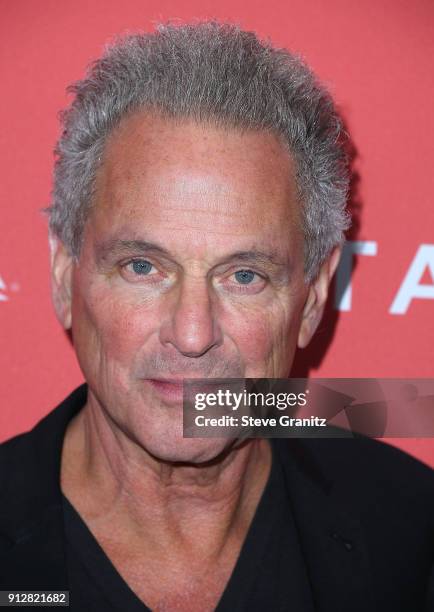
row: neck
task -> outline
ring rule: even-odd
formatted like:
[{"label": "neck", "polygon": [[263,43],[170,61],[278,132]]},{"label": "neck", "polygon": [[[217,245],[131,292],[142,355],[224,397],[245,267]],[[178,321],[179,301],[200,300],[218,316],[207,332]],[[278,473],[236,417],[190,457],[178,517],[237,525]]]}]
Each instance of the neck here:
[{"label": "neck", "polygon": [[175,463],[160,460],[132,440],[109,419],[98,405],[90,400],[71,422],[66,432],[62,454],[61,485],[63,491],[85,520],[96,531],[110,525],[122,539],[150,544],[163,549],[174,548],[196,550],[196,555],[201,549],[218,553],[230,539],[243,539],[246,533],[268,478],[271,464],[271,451],[267,440],[249,439],[240,444],[234,444],[213,461],[200,464]]}]

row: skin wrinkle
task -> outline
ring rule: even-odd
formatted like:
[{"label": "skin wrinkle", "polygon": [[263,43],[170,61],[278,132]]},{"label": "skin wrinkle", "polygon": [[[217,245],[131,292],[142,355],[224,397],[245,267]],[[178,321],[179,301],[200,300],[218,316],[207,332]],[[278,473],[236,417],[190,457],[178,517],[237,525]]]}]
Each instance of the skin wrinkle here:
[{"label": "skin wrinkle", "polygon": [[[95,258],[97,263],[110,257],[112,258],[124,253],[127,254],[131,252],[139,251],[144,254],[154,251],[170,259],[171,255],[167,250],[154,243],[142,239],[128,240],[122,240],[123,239],[110,239],[101,244],[97,244],[95,248]],[[252,260],[263,261],[279,266],[288,265],[284,262],[277,261],[277,253],[264,253],[252,248],[250,251],[242,251],[236,252],[224,258],[222,263],[235,259],[246,261]]]},{"label": "skin wrinkle", "polygon": [[[85,227],[83,246],[78,262],[72,262],[60,243],[53,259],[53,288],[58,317],[65,327],[72,326],[73,343],[89,389],[87,404],[68,425],[62,456],[62,488],[129,585],[147,605],[160,612],[180,600],[180,609],[195,612],[214,609],[233,568],[268,477],[272,457],[267,440],[255,439],[237,443],[226,439],[189,439],[182,436],[182,405],[166,401],[148,381],[163,377],[242,378],[287,377],[297,344],[309,340],[324,305],[330,273],[326,262],[317,285],[308,287],[304,280],[303,238],[298,225],[298,209],[291,158],[275,138],[267,133],[229,131],[189,122],[176,123],[139,113],[126,119],[111,137],[97,179],[94,205]],[[156,270],[140,277],[122,267],[130,258],[148,257]],[[234,277],[235,270],[251,269],[268,277],[239,288]],[[147,252],[131,250],[132,242],[144,239],[157,245],[166,252]],[[120,253],[112,252],[118,241],[128,241]],[[198,609],[198,593],[208,593]]]},{"label": "skin wrinkle", "polygon": [[[289,261],[278,261],[279,255],[275,252],[264,252],[254,248],[247,251],[239,251],[225,257],[213,266],[207,262],[201,262],[202,266],[187,258],[181,272],[187,276],[194,277],[201,266],[210,268],[206,276],[211,276],[214,271],[218,274],[219,269],[224,273],[224,267],[235,266],[237,262],[241,264],[257,266],[266,274],[272,277],[275,283],[288,284],[290,274],[293,268]],[[168,251],[156,244],[143,240],[132,240],[111,239],[95,246],[95,259],[99,270],[108,276],[113,277],[116,273],[116,260],[122,257],[132,259],[142,257],[152,258],[153,254],[163,259],[164,265],[175,271],[179,266]]]}]

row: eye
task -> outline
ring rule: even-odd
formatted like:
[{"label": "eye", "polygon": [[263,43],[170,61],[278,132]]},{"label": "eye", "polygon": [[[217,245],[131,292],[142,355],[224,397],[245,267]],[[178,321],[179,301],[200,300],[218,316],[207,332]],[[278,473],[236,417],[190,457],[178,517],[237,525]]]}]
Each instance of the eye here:
[{"label": "eye", "polygon": [[140,282],[142,281],[148,283],[157,281],[159,278],[161,281],[161,276],[155,266],[148,260],[136,258],[138,259],[132,259],[120,265],[121,274],[125,279],[131,282]]},{"label": "eye", "polygon": [[251,284],[254,279],[256,275],[256,273],[250,270],[240,270],[236,272],[235,272],[234,276],[238,283],[245,285]]},{"label": "eye", "polygon": [[149,261],[145,260],[134,260],[127,264],[127,265],[131,266],[132,271],[136,274],[139,275],[148,275],[152,269],[154,267],[153,266]]},{"label": "eye", "polygon": [[122,263],[119,263],[119,273],[122,278],[130,284],[134,284],[142,288],[166,288],[170,285],[171,277],[159,262],[153,263],[149,260],[138,257],[132,258]]},{"label": "eye", "polygon": [[233,272],[223,280],[223,285],[226,290],[236,295],[251,295],[260,293],[267,287],[267,277],[257,272],[250,269],[240,269]]}]

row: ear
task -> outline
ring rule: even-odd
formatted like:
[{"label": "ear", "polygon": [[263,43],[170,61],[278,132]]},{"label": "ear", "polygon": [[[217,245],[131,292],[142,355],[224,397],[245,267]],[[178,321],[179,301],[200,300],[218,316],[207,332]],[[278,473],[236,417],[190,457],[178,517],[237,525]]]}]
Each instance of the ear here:
[{"label": "ear", "polygon": [[311,283],[303,311],[300,329],[299,331],[297,344],[299,348],[304,348],[308,345],[316,330],[322,318],[327,299],[330,282],[338,265],[342,250],[342,246],[337,246],[323,263],[315,280]]},{"label": "ear", "polygon": [[51,261],[51,280],[52,300],[57,318],[65,330],[70,329],[72,323],[71,308],[72,286],[73,259],[61,241],[50,233],[49,238]]}]

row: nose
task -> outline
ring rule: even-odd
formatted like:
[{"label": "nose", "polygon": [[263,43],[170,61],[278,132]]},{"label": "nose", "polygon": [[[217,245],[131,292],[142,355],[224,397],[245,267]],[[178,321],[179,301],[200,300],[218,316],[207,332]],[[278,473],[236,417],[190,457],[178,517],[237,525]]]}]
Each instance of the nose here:
[{"label": "nose", "polygon": [[172,302],[164,322],[160,328],[160,341],[164,344],[172,344],[179,352],[188,357],[198,357],[204,354],[212,348],[218,346],[222,343],[222,337],[221,330],[215,315],[215,308],[206,279],[197,279],[192,278],[183,280]]}]

